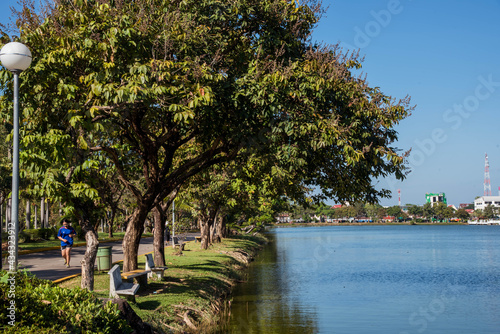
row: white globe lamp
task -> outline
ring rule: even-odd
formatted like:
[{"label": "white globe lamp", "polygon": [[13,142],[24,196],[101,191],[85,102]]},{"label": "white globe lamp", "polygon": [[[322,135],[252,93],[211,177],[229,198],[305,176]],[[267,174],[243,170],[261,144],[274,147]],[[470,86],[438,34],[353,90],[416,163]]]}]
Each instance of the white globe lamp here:
[{"label": "white globe lamp", "polygon": [[17,42],[10,42],[2,47],[0,51],[0,60],[3,66],[10,71],[15,72],[20,72],[26,70],[30,66],[32,59],[31,53],[27,46],[21,43]]}]

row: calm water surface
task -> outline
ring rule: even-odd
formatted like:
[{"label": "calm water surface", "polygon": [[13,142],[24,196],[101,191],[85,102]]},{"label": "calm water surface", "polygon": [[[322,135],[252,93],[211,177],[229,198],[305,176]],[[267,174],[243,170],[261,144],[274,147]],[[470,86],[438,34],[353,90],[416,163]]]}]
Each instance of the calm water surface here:
[{"label": "calm water surface", "polygon": [[500,226],[330,226],[326,227],[280,228],[269,230],[271,241],[250,267],[247,283],[240,284],[234,294],[230,319],[221,329],[221,333],[397,333],[500,333]]}]

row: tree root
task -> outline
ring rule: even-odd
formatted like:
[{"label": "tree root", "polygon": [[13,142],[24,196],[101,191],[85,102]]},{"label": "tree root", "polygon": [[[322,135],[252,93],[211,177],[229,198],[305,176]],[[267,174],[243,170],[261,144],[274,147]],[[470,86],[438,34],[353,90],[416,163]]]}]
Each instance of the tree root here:
[{"label": "tree root", "polygon": [[207,313],[203,311],[190,306],[180,305],[172,305],[172,306],[180,309],[192,311],[196,313],[202,315],[200,316],[205,316],[206,314]]},{"label": "tree root", "polygon": [[167,324],[160,320],[158,321],[164,326],[174,331],[174,332],[178,332],[179,330],[179,328],[174,327]]},{"label": "tree root", "polygon": [[197,327],[193,324],[189,318],[190,310],[187,310],[181,317],[182,319],[186,324],[189,328],[196,331],[197,329]]}]

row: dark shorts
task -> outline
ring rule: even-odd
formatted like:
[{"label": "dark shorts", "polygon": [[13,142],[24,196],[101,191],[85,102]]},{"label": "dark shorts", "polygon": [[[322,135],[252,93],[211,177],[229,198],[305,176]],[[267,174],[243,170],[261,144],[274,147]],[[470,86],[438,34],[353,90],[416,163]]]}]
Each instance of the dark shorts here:
[{"label": "dark shorts", "polygon": [[72,245],[68,246],[61,246],[61,250],[63,250],[67,248],[70,249],[72,248]]}]

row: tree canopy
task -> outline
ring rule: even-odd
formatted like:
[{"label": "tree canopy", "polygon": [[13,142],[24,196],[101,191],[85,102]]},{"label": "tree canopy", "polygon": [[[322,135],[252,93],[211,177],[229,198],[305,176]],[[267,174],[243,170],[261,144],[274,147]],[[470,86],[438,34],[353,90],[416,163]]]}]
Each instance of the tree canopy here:
[{"label": "tree canopy", "polygon": [[[316,187],[320,190],[315,199],[332,198],[339,201],[375,200],[389,195],[388,190],[376,190],[372,179],[392,174],[401,180],[406,174],[405,156],[393,144],[398,136],[393,127],[412,112],[408,98],[397,101],[368,85],[364,78],[352,75],[352,69],[362,67],[358,54],[345,52],[336,46],[325,46],[310,40],[310,33],[321,17],[322,9],[320,3],[276,0],[253,1],[247,0],[222,1],[214,0],[141,0],[131,1],[109,0],[58,0],[45,10],[36,12],[26,5],[19,14],[19,40],[28,45],[34,57],[32,66],[21,75],[22,81],[24,164],[37,171],[46,192],[74,175],[88,176],[99,160],[115,168],[118,179],[134,197],[137,203],[124,240],[124,270],[136,269],[138,244],[148,212],[193,176],[213,165],[253,156],[267,158],[274,173],[287,172],[302,189]],[[4,70],[0,74],[0,87],[5,93],[0,99],[2,115],[8,121],[12,97],[11,74]],[[89,180],[75,179],[70,190],[95,200],[99,194]],[[11,39],[3,32],[3,43]],[[38,168],[55,163],[56,167]],[[58,198],[57,190],[49,195]]]}]

